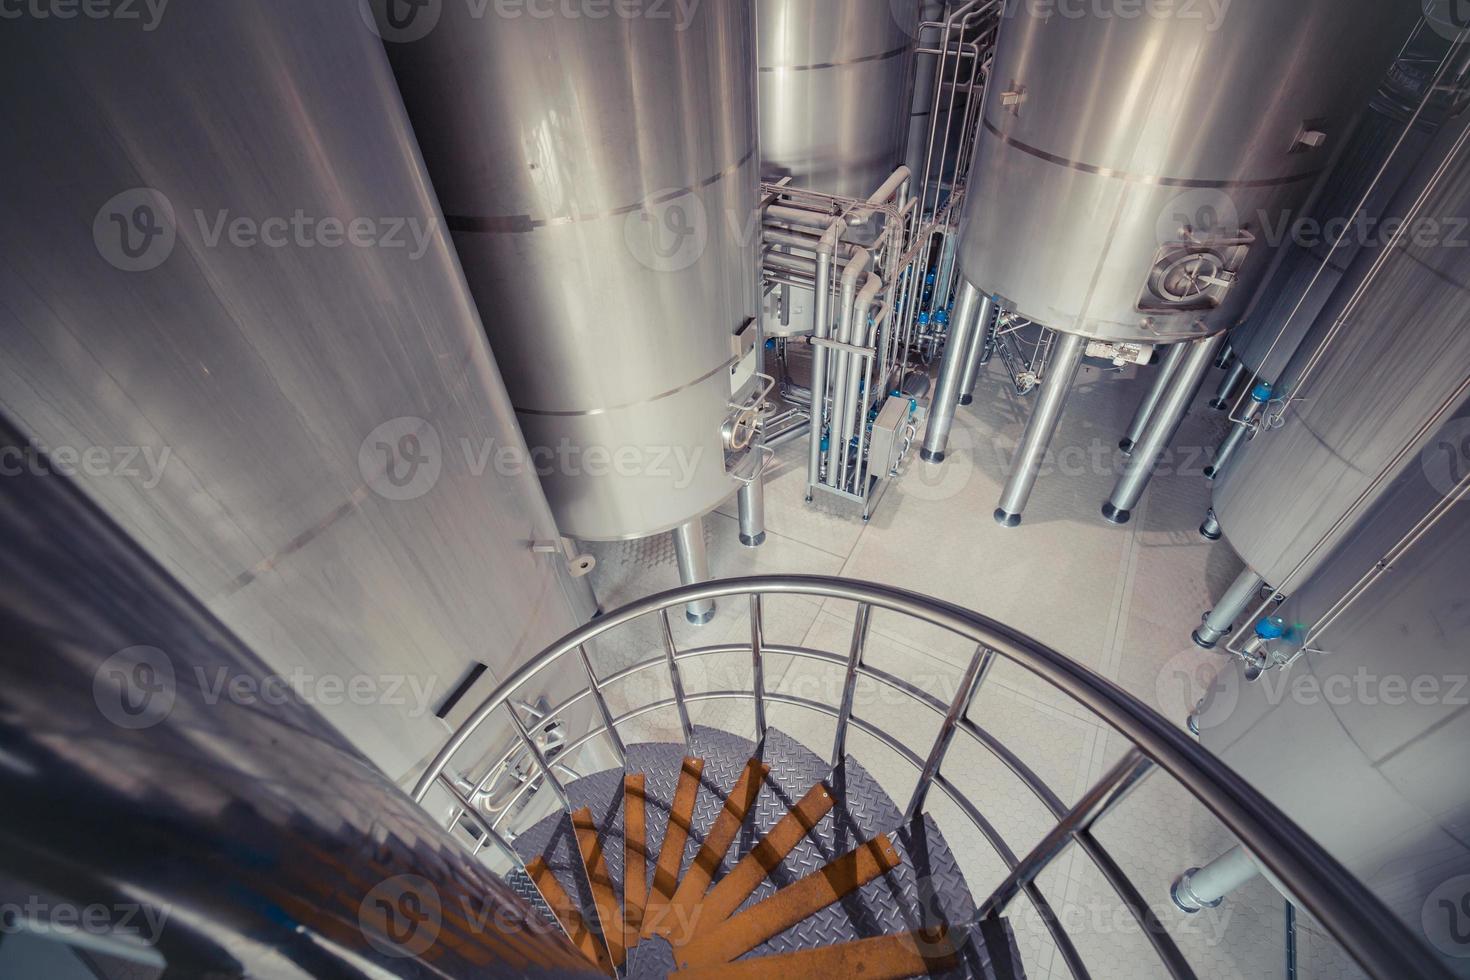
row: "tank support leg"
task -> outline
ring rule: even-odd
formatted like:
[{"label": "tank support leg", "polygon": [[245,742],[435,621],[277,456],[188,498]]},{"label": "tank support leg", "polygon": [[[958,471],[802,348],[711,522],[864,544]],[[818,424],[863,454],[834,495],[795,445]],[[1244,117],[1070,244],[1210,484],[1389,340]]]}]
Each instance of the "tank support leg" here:
[{"label": "tank support leg", "polygon": [[[674,539],[681,583],[685,585],[691,585],[709,581],[711,577],[704,537],[703,518],[696,518],[674,529]],[[704,600],[686,604],[686,618],[692,625],[703,626],[715,616],[716,606],[714,600]]]},{"label": "tank support leg", "polygon": [[971,283],[963,281],[960,288],[940,375],[932,398],[929,421],[920,455],[925,462],[942,464],[959,400],[973,335],[977,333],[982,307],[988,308],[989,303]]},{"label": "tank support leg", "polygon": [[1109,500],[1102,508],[1103,516],[1113,524],[1126,524],[1131,518],[1131,512],[1141,498],[1153,474],[1156,465],[1175,437],[1197,394],[1223,337],[1217,336],[1179,344],[1167,354],[1170,361],[1179,361],[1169,387],[1160,402],[1148,427],[1129,460]]},{"label": "tank support leg", "polygon": [[1159,406],[1168,391],[1180,365],[1180,359],[1171,356],[1165,358],[1163,363],[1157,368],[1153,384],[1141,403],[1126,434],[1119,444],[1119,448],[1126,454],[1131,454],[1136,445],[1145,433]]},{"label": "tank support leg", "polygon": [[1022,515],[1076,379],[1087,342],[1084,338],[1071,334],[1060,334],[1039,393],[1039,397],[1012,462],[1010,475],[994,517],[1001,526],[1014,527],[1021,523]]},{"label": "tank support leg", "polygon": [[1201,625],[1191,636],[1195,644],[1205,649],[1213,649],[1219,640],[1231,632],[1236,621],[1254,599],[1265,584],[1264,579],[1248,567],[1242,572],[1213,609],[1205,616]]},{"label": "tank support leg", "polygon": [[1250,856],[1241,846],[1237,846],[1202,868],[1194,868],[1187,871],[1176,880],[1171,889],[1171,896],[1177,908],[1188,914],[1195,914],[1203,909],[1218,907],[1226,896],[1258,876],[1261,872]]}]

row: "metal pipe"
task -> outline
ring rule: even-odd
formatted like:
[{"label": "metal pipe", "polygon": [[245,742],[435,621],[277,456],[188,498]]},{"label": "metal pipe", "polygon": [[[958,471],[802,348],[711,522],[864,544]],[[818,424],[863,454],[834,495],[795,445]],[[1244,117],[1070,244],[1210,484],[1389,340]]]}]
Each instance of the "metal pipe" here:
[{"label": "metal pipe", "polygon": [[[860,357],[844,352],[848,358],[848,368],[846,372],[846,390],[843,394],[844,411],[840,426],[842,438],[836,459],[838,476],[837,487],[846,488],[849,448],[854,437],[866,429],[866,404],[873,394],[865,386],[867,376],[871,375],[872,357],[865,360],[866,373],[858,371]],[[880,277],[870,274],[854,302],[849,329],[858,334],[858,338],[850,338],[844,343],[873,347],[875,342],[871,330],[867,330],[868,313],[884,285]]]},{"label": "metal pipe", "polygon": [[966,352],[964,372],[960,387],[959,405],[967,406],[973,403],[975,390],[984,361],[984,354],[995,311],[995,304],[991,297],[983,296],[976,328],[973,332]]},{"label": "metal pipe", "polygon": [[1229,405],[1231,396],[1246,377],[1249,370],[1246,364],[1238,359],[1225,375],[1217,389],[1215,397],[1210,401],[1210,407],[1218,411],[1224,411]]},{"label": "metal pipe", "polygon": [[833,223],[834,215],[827,211],[813,211],[787,205],[780,205],[772,204],[765,209],[765,215],[774,220],[790,224],[826,229]]},{"label": "metal pipe", "polygon": [[1211,541],[1218,541],[1224,535],[1218,517],[1213,509],[1210,509],[1200,527],[1199,532],[1204,539]]},{"label": "metal pipe", "polygon": [[1148,392],[1141,403],[1127,432],[1119,444],[1120,450],[1126,454],[1131,454],[1135,446],[1143,436],[1177,373],[1182,361],[1179,355],[1181,345],[1176,345],[1169,353],[1156,371],[1154,380]]},{"label": "metal pipe", "polygon": [[[826,485],[838,486],[837,466],[838,454],[847,452],[846,442],[839,443],[847,411],[847,377],[852,368],[852,353],[840,349],[833,351],[832,381],[831,386],[833,402],[827,453]],[[839,325],[836,337],[839,343],[850,345],[859,278],[865,272],[870,260],[870,253],[865,249],[858,249],[853,259],[845,269],[841,281],[839,307]]]},{"label": "metal pipe", "polygon": [[[768,224],[763,226],[762,233],[763,241],[768,244],[797,248],[815,254],[821,242],[820,234],[781,228]],[[837,256],[845,260],[850,257],[855,247],[849,244],[843,244],[836,251]]]},{"label": "metal pipe", "polygon": [[[813,258],[774,251],[767,251],[762,254],[761,260],[763,267],[774,271],[792,273],[803,276],[815,277],[817,270],[817,261]],[[832,262],[839,267],[844,267],[852,260],[839,256],[834,256]]]},{"label": "metal pipe", "polygon": [[767,731],[767,723],[765,705],[765,685],[763,664],[764,652],[764,632],[762,599],[759,593],[751,593],[750,600],[751,645],[753,674],[753,686],[756,733],[758,742],[764,742]]},{"label": "metal pipe", "polygon": [[920,456],[926,462],[938,464],[944,461],[967,365],[967,356],[972,336],[978,329],[982,311],[989,302],[969,280],[962,280],[943,363],[930,407],[930,416]]},{"label": "metal pipe", "polygon": [[1189,869],[1174,882],[1170,892],[1172,900],[1179,910],[1187,914],[1195,914],[1206,908],[1217,908],[1223,901],[1225,896],[1259,876],[1260,870],[1243,846],[1237,845],[1204,867]]},{"label": "metal pipe", "polygon": [[1142,438],[1138,443],[1108,502],[1101,508],[1104,518],[1114,524],[1126,524],[1131,518],[1131,512],[1141,498],[1159,460],[1172,442],[1199,390],[1219,345],[1223,342],[1223,334],[1179,344],[1180,350],[1171,351],[1171,358],[1181,358],[1176,375]]},{"label": "metal pipe", "polygon": [[1087,341],[1082,336],[1063,333],[1056,344],[1048,374],[1041,387],[1039,398],[1012,463],[1012,471],[994,516],[996,522],[1006,527],[1017,527],[1021,522],[1023,512],[1034,486],[1047,450],[1055,432],[1079,370]]},{"label": "metal pipe", "polygon": [[585,644],[577,649],[589,681],[589,689],[621,761],[626,765],[627,757],[627,750],[613,723],[613,716],[602,690]]},{"label": "metal pipe", "polygon": [[846,740],[855,699],[856,683],[871,625],[871,606],[866,603],[858,603],[856,616],[845,675],[842,699],[835,733],[831,767],[836,770],[843,764],[846,754]]},{"label": "metal pipe", "polygon": [[[814,489],[821,479],[821,448],[827,404],[828,352],[816,345],[812,354],[812,385],[807,497],[809,503]],[[829,339],[831,331],[830,306],[833,255],[847,227],[841,218],[830,222],[819,244],[817,256],[814,316],[814,339]]]},{"label": "metal pipe", "polygon": [[[694,585],[709,581],[711,577],[704,537],[703,519],[698,517],[675,528],[673,532],[677,561],[681,583],[685,585]],[[712,620],[717,609],[713,599],[690,602],[686,608],[686,618],[692,625],[703,626]]]},{"label": "metal pipe", "polygon": [[1263,382],[1254,387],[1243,418],[1232,420],[1231,430],[1216,451],[1215,456],[1210,466],[1205,469],[1204,474],[1207,480],[1214,480],[1224,473],[1232,459],[1256,428],[1256,421],[1264,411],[1272,396],[1273,389],[1270,384]]},{"label": "metal pipe", "polygon": [[1213,609],[1205,615],[1200,627],[1191,634],[1194,643],[1204,649],[1213,649],[1221,638],[1232,632],[1236,621],[1254,599],[1265,584],[1264,579],[1248,567],[1235,580]]},{"label": "metal pipe", "polygon": [[530,753],[539,770],[562,802],[563,807],[569,807],[569,797],[564,786],[557,777],[539,745],[534,740],[520,716],[515,704],[507,705],[507,709],[520,740]]}]

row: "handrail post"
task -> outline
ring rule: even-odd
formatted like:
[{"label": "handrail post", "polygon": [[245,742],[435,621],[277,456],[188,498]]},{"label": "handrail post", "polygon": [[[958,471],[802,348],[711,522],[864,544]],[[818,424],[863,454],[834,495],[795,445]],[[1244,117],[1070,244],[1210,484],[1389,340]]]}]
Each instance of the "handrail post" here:
[{"label": "handrail post", "polygon": [[950,747],[960,719],[965,716],[995,661],[995,653],[982,645],[978,647],[962,678],[954,699],[942,723],[904,816],[904,823],[912,821],[919,813],[925,802],[930,784],[939,771]]},{"label": "handrail post", "polygon": [[767,730],[767,723],[765,705],[765,687],[763,663],[764,652],[763,617],[762,598],[760,594],[752,592],[750,598],[751,639],[756,732],[758,744],[765,741]]},{"label": "handrail post", "polygon": [[604,722],[607,732],[615,747],[623,767],[627,766],[627,749],[616,729],[614,718],[606,701],[585,644],[580,644],[577,649],[589,680],[590,690]]},{"label": "handrail post", "polygon": [[867,603],[858,603],[857,612],[845,676],[843,693],[836,731],[831,765],[833,769],[840,767],[846,755],[847,733],[854,703],[856,682],[871,624],[871,606]]},{"label": "handrail post", "polygon": [[667,609],[667,607],[659,610],[666,655],[676,704],[684,734],[686,746],[691,742],[694,732],[685,697],[685,692],[677,660],[677,650]]},{"label": "handrail post", "polygon": [[1135,788],[1152,769],[1154,763],[1133,747],[1120,763],[1104,776],[1030,853],[1016,865],[1010,874],[982,905],[976,918],[981,919],[1002,915],[1027,885],[1031,884],[1076,837],[1085,833]]},{"label": "handrail post", "polygon": [[570,800],[565,788],[557,777],[542,751],[529,732],[514,705],[507,706],[511,718],[521,740],[531,753],[539,769],[561,799],[564,807],[570,807]]}]

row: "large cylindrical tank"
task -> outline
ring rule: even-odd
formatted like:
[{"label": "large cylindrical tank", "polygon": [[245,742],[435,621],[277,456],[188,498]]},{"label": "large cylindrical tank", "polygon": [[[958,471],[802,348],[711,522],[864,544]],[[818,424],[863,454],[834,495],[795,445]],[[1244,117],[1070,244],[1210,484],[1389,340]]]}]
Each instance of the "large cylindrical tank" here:
[{"label": "large cylindrical tank", "polygon": [[1313,329],[1315,342],[1304,345],[1283,372],[1290,381],[1276,394],[1292,399],[1283,410],[1274,405],[1268,410],[1282,421],[1263,428],[1214,488],[1214,509],[1226,537],[1248,566],[1279,590],[1289,592],[1307,579],[1401,473],[1417,465],[1437,426],[1470,397],[1470,332],[1464,324],[1470,293],[1470,112],[1463,112],[1445,125],[1417,170],[1386,209],[1403,220],[1395,238],[1363,248]]},{"label": "large cylindrical tank", "polygon": [[1225,6],[1111,17],[1073,16],[1047,5],[1009,0],[980,127],[962,246],[961,271],[977,287],[997,296],[1005,308],[1058,330],[1096,339],[1154,343],[1205,337],[1235,325],[1272,258],[1262,225],[1301,206],[1414,25],[1413,0],[1300,0],[1241,0]]},{"label": "large cylindrical tank", "polygon": [[[1281,221],[1271,234],[1282,240],[1274,269],[1244,322],[1231,334],[1230,343],[1237,357],[1254,375],[1275,384],[1281,372],[1340,283],[1354,258],[1368,242],[1383,233],[1384,209],[1413,172],[1457,97],[1455,86],[1440,88],[1429,101],[1441,61],[1447,57],[1448,40],[1425,21],[1390,71],[1354,129],[1354,134],[1305,215]],[[1459,72],[1449,71],[1450,81]]]},{"label": "large cylindrical tank", "polygon": [[835,195],[866,198],[905,160],[911,112],[913,58],[920,16],[920,0],[757,0],[762,174],[768,179],[790,176],[792,185]]},{"label": "large cylindrical tank", "polygon": [[[1240,664],[1229,664],[1217,679],[1198,715],[1202,742],[1286,812],[1438,949],[1455,975],[1470,976],[1470,934],[1464,914],[1470,907],[1470,769],[1464,758],[1470,735],[1470,628],[1465,583],[1470,574],[1470,502],[1455,496],[1465,489],[1470,412],[1463,410],[1434,433],[1428,452],[1414,463],[1339,545],[1318,572],[1300,586],[1277,612],[1290,632],[1274,644],[1283,660],[1308,647],[1293,664],[1249,682]],[[1422,520],[1442,508],[1439,521],[1416,538]],[[1448,456],[1439,446],[1454,443]]]},{"label": "large cylindrical tank", "polygon": [[478,676],[466,704],[585,616],[562,556],[532,550],[558,537],[408,124],[382,45],[351,3],[206,0],[172,7],[148,30],[111,20],[21,17],[0,30],[0,79],[17,97],[0,104],[5,182],[0,207],[8,243],[0,274],[0,405],[52,462],[28,446],[0,446],[4,466],[48,466],[68,473],[185,585],[393,778],[411,777],[440,746],[456,714],[438,717],[464,682]]},{"label": "large cylindrical tank", "polygon": [[434,5],[436,19],[406,30],[385,19],[381,26],[407,107],[494,349],[562,533],[589,540],[636,538],[667,530],[709,512],[738,489],[727,468],[723,431],[733,392],[748,371],[757,299],[759,165],[755,109],[755,43],[752,0],[691,5],[649,5],[631,17],[613,10],[607,17],[476,16],[471,4]]}]

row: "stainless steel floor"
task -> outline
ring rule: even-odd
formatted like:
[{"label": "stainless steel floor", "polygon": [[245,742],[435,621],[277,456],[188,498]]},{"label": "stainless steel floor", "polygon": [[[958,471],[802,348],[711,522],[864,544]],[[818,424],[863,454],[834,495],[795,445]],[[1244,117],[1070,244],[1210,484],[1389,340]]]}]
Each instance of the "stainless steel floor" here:
[{"label": "stainless steel floor", "polygon": [[[1121,685],[1180,724],[1220,662],[1192,645],[1189,631],[1241,568],[1226,545],[1207,543],[1196,533],[1210,494],[1202,475],[1225,421],[1204,404],[1219,375],[1212,375],[1172,454],[1126,528],[1110,527],[1098,514],[1122,465],[1115,446],[1146,386],[1147,378],[1086,366],[1021,529],[1003,530],[990,518],[1031,402],[1011,395],[997,364],[980,383],[975,404],[959,411],[946,465],[936,469],[913,458],[868,525],[836,504],[805,504],[805,443],[784,446],[767,486],[768,542],[754,551],[739,546],[733,500],[705,522],[715,577],[773,572],[836,574],[906,587],[972,608],[1030,633]],[[1153,904],[1202,978],[1285,976],[1285,904],[1259,879],[1217,909],[1187,918],[1172,908],[1167,890],[1175,874],[1225,852],[1234,842],[1210,815],[1164,778],[1154,777],[1100,827],[1099,836]],[[1121,741],[1079,707],[1008,663],[996,669],[971,714],[1006,741],[1070,803],[1125,751]],[[1129,915],[1085,857],[1069,853],[1040,882],[1095,978],[1154,978],[1166,974]],[[957,744],[945,771],[989,814],[1014,851],[1025,852],[1050,828],[1050,821],[1018,781],[979,749]],[[868,659],[932,690],[950,692],[972,651],[950,636],[877,616]],[[592,582],[605,609],[678,584],[671,543],[662,538],[593,548],[600,561]],[[784,598],[767,602],[768,640],[846,651],[853,613],[844,603]],[[931,809],[957,850],[973,892],[983,896],[1004,874],[1000,861],[981,838],[964,848],[958,815],[937,799]],[[1032,979],[1070,976],[1029,905],[1013,908],[1013,925]],[[875,692],[860,691],[856,711],[926,746],[938,722]],[[1298,929],[1302,978],[1360,977],[1331,941],[1307,923]],[[850,748],[895,799],[907,798],[916,774],[876,743],[855,733]],[[768,670],[767,683],[835,703],[842,679],[805,661]],[[833,722],[778,705],[770,708],[770,721],[820,752],[831,741]],[[747,611],[731,605],[701,631],[678,624],[678,640],[690,646],[746,637]],[[690,691],[749,686],[749,665],[734,658],[702,664],[685,682]],[[624,665],[660,648],[651,629],[626,633],[596,651],[602,671]],[[708,702],[694,706],[694,721],[742,733],[750,731],[749,706]],[[648,715],[644,739],[678,738],[675,719]],[[643,704],[666,691],[612,691],[617,702]]]}]

